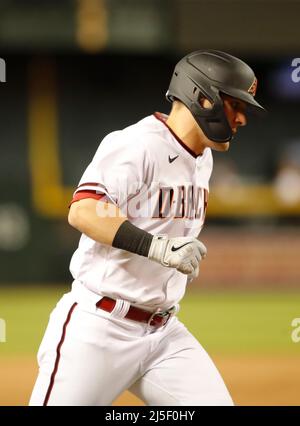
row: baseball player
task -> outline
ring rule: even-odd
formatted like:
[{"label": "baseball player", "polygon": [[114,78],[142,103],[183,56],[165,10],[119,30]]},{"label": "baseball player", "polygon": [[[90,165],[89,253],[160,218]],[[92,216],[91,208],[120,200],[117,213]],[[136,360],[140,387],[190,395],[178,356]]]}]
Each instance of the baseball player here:
[{"label": "baseball player", "polygon": [[94,157],[84,173],[74,194],[69,213],[69,223],[83,234],[71,261],[70,270],[74,279],[71,291],[62,297],[51,314],[49,323],[38,353],[39,373],[30,401],[30,405],[109,405],[127,388],[149,405],[233,405],[232,399],[217,369],[207,353],[176,316],[187,286],[199,274],[199,264],[207,253],[206,247],[197,238],[204,224],[211,172],[213,167],[212,150],[227,151],[231,141],[240,126],[246,125],[248,112],[264,111],[254,98],[257,84],[256,76],[247,64],[235,57],[220,51],[205,50],[193,52],[185,57],[176,65],[166,97],[173,104],[169,116],[157,112],[122,130],[112,132],[103,139]]}]

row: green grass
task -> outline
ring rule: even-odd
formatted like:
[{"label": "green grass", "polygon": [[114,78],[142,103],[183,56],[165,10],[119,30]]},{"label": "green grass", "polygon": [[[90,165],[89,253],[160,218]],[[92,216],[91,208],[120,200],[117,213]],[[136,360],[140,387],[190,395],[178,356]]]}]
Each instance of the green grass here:
[{"label": "green grass", "polygon": [[28,288],[24,287],[0,288],[0,318],[4,319],[6,323],[6,343],[0,343],[0,355],[14,355],[35,353],[37,350],[43,335],[51,311],[55,306],[62,294],[68,291],[68,288],[38,287],[32,287]]},{"label": "green grass", "polygon": [[[210,353],[225,354],[260,354],[264,353],[275,354],[300,354],[300,343],[294,343],[291,338],[292,328],[291,323],[294,318],[300,318],[300,293],[237,293],[233,292],[223,293],[216,292],[210,293],[194,293],[190,292],[181,303],[181,310],[179,316],[194,335]],[[0,343],[0,355],[15,355],[36,353],[47,323],[49,314],[61,296],[69,288],[37,287],[33,288],[19,287],[0,289],[0,317],[6,321],[6,343]]]},{"label": "green grass", "polygon": [[180,318],[205,348],[212,352],[254,354],[268,353],[273,354],[294,353],[300,354],[300,342],[297,344],[292,341],[291,334],[294,329],[291,325],[292,320],[300,317],[300,293],[237,293],[230,292],[224,293],[195,294],[185,298],[181,305]]}]

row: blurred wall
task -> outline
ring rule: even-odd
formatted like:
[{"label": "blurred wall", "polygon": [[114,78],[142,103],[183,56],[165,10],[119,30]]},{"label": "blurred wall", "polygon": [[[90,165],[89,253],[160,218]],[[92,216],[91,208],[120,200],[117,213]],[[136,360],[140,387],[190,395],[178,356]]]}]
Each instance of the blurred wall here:
[{"label": "blurred wall", "polygon": [[[80,237],[67,223],[68,203],[79,180],[102,138],[109,132],[124,127],[157,110],[168,113],[170,106],[164,97],[176,61],[189,50],[205,47],[223,49],[236,54],[253,66],[258,78],[258,98],[270,112],[265,120],[252,121],[240,134],[227,155],[216,153],[207,218],[206,230],[213,226],[211,237],[207,234],[208,246],[223,247],[214,263],[223,274],[205,278],[216,285],[231,281],[242,283],[253,281],[251,274],[234,275],[234,261],[220,263],[228,249],[226,241],[232,229],[237,239],[229,239],[233,252],[239,251],[239,232],[256,225],[258,235],[267,226],[270,232],[268,243],[261,243],[268,257],[279,232],[290,236],[297,248],[300,211],[300,127],[298,118],[300,103],[300,43],[295,31],[300,1],[283,2],[270,0],[249,2],[232,0],[220,1],[133,1],[102,0],[78,1],[6,1],[0,3],[0,54],[6,65],[5,81],[0,81],[0,122],[2,154],[0,173],[0,284],[11,282],[65,282],[71,279],[68,269],[69,261]],[[258,285],[272,285],[272,272],[281,260],[277,258],[264,264],[269,269],[254,278]],[[298,276],[286,273],[287,285],[295,286]],[[244,246],[255,247],[254,240],[244,239]],[[290,258],[291,246],[285,245],[284,256]],[[292,264],[283,261],[282,267],[289,272]],[[241,262],[248,262],[246,253]]]},{"label": "blurred wall", "polygon": [[25,51],[36,49],[75,50],[79,47],[91,51],[96,51],[101,49],[150,52],[176,50],[186,51],[207,47],[264,56],[274,55],[293,54],[299,48],[298,19],[300,12],[300,0],[42,0],[2,0],[0,4],[0,48],[5,49],[17,49],[21,48]]}]

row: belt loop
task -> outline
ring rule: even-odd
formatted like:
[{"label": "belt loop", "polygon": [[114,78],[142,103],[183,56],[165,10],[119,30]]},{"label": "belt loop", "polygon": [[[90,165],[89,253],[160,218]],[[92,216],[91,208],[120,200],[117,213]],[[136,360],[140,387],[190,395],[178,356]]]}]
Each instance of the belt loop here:
[{"label": "belt loop", "polygon": [[128,301],[122,300],[122,304],[121,308],[119,312],[120,317],[124,318],[127,314],[130,308],[130,303]]},{"label": "belt loop", "polygon": [[114,317],[119,317],[124,318],[127,313],[129,309],[130,305],[129,302],[125,301],[121,299],[116,299],[116,303],[114,308],[111,313],[111,316]]}]

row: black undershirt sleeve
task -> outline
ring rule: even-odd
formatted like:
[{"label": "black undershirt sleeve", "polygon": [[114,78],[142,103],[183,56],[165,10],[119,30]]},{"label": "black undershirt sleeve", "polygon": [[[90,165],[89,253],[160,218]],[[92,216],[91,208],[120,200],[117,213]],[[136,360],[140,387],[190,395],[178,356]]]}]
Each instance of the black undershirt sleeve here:
[{"label": "black undershirt sleeve", "polygon": [[112,243],[113,247],[125,250],[148,258],[149,251],[153,237],[153,235],[133,225],[130,221],[126,220],[119,228],[116,234]]}]

